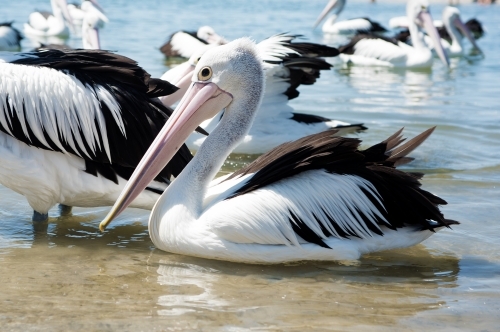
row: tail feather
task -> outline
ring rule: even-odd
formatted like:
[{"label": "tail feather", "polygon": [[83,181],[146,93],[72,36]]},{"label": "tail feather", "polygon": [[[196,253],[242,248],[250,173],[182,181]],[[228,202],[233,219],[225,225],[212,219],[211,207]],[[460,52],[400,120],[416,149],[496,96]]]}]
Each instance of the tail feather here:
[{"label": "tail feather", "polygon": [[418,135],[413,138],[404,144],[400,146],[397,145],[393,148],[387,150],[388,157],[387,161],[391,161],[395,163],[400,159],[401,159],[410,153],[424,142],[432,133],[436,129],[435,125],[434,127],[430,128]]}]

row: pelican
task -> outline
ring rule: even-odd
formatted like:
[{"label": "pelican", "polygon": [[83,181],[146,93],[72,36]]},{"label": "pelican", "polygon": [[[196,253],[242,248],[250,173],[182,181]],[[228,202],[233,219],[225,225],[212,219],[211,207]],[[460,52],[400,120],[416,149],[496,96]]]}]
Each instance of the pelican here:
[{"label": "pelican", "polygon": [[194,53],[207,44],[222,45],[228,42],[224,38],[218,35],[212,27],[208,26],[202,26],[196,32],[180,31],[173,33],[165,44],[160,47],[160,51],[167,57],[179,57],[190,58]]},{"label": "pelican", "polygon": [[[33,221],[45,221],[50,208],[58,203],[68,206],[90,207],[112,205],[135,167],[171,113],[156,97],[173,92],[177,89],[168,82],[153,78],[131,59],[109,52],[94,50],[45,50],[40,52],[3,54],[0,58],[0,154],[0,184],[24,196],[34,210]],[[166,188],[171,176],[176,176],[192,157],[186,146],[182,146],[180,151],[162,172],[138,198],[132,205],[139,208],[151,209],[162,191]]]},{"label": "pelican", "polygon": [[[468,20],[465,24],[476,40],[481,38],[485,32],[483,27],[480,21],[474,18]],[[389,26],[394,29],[408,29],[408,16],[400,16],[389,19]],[[451,42],[451,38],[442,20],[434,20],[433,23],[437,30],[441,38],[447,40],[445,41]],[[450,5],[446,7],[451,7]]]},{"label": "pelican", "polygon": [[82,40],[84,49],[99,49],[101,48],[99,36],[99,29],[103,28],[105,23],[109,22],[108,18],[105,15],[98,5],[93,1],[84,1],[81,6],[81,10],[83,11],[82,32]]},{"label": "pelican", "polygon": [[[443,47],[449,57],[459,57],[464,55],[462,40],[464,35],[479,53],[483,53],[478,46],[472,32],[470,30],[462,21],[460,17],[460,12],[458,8],[450,6],[447,6],[443,11],[442,16],[442,20],[446,33],[447,34],[441,33],[440,35],[448,37],[450,39],[451,43],[446,39],[444,37],[440,39],[440,43]],[[435,49],[434,44],[432,40],[429,36],[424,36],[424,40],[430,49]],[[402,41],[406,41],[403,37],[398,39]]]},{"label": "pelican", "polygon": [[69,13],[66,0],[51,0],[52,13],[39,11],[36,11],[30,14],[28,22],[24,24],[24,31],[26,35],[36,38],[51,37],[69,38],[70,32],[68,25],[72,27],[72,19]]},{"label": "pelican", "polygon": [[346,45],[339,47],[340,57],[344,62],[360,65],[396,67],[403,68],[428,68],[432,66],[432,52],[426,45],[423,38],[418,29],[419,26],[425,28],[428,34],[437,46],[435,49],[438,55],[447,67],[449,64],[449,60],[441,44],[435,27],[433,26],[432,19],[428,10],[429,6],[428,0],[409,0],[407,6],[407,15],[410,22],[409,29],[413,47],[396,40],[373,35],[365,34],[357,35]]},{"label": "pelican", "polygon": [[104,11],[100,5],[99,4],[97,0],[84,0],[80,3],[82,4],[72,3],[68,3],[67,7],[73,23],[75,27],[79,27],[82,26],[86,13],[89,11],[83,7],[88,6],[86,3],[90,3],[94,8],[104,15]]},{"label": "pelican", "polygon": [[4,22],[0,24],[0,51],[19,51],[21,48],[21,41],[23,38],[22,34],[18,30],[12,26],[13,22]]},{"label": "pelican", "polygon": [[420,243],[438,230],[459,222],[444,218],[438,207],[444,200],[420,188],[421,173],[407,173],[397,170],[395,166],[412,160],[407,155],[431,134],[433,127],[404,144],[399,131],[384,141],[363,151],[358,149],[359,139],[334,137],[331,130],[309,136],[280,146],[263,155],[254,162],[231,175],[212,180],[233,148],[245,137],[263,97],[265,76],[258,50],[250,39],[244,38],[207,51],[197,64],[190,88],[134,172],[118,200],[100,226],[102,231],[150,181],[175,152],[175,147],[185,140],[199,123],[214,116],[222,107],[226,110],[217,128],[210,134],[193,159],[164,192],[151,212],[148,229],[153,242],[160,250],[207,258],[249,263],[279,263],[303,260],[353,260],[368,252],[406,247]]},{"label": "pelican", "polygon": [[[99,31],[109,20],[99,8],[94,6],[94,3],[90,1],[84,1],[81,6],[81,10],[83,11],[83,20],[81,26],[81,33],[83,49],[101,49],[99,34]],[[47,49],[57,49],[62,50],[73,49],[69,46],[64,44],[45,44],[41,43],[41,45],[33,50],[36,51]]]},{"label": "pelican", "polygon": [[[249,132],[241,143],[232,152],[247,154],[260,154],[285,142],[299,138],[303,136],[334,128],[338,130],[338,135],[343,135],[360,131],[366,129],[362,124],[352,124],[315,115],[295,112],[287,101],[300,95],[297,89],[301,84],[313,84],[319,76],[321,70],[329,70],[332,66],[319,57],[329,57],[338,55],[337,49],[323,45],[293,41],[299,36],[293,35],[279,34],[261,41],[257,46],[265,71],[266,88],[260,109]],[[198,60],[207,50],[216,46],[208,45],[193,54],[188,61],[166,72],[161,78],[179,87],[175,93],[160,98],[166,106],[171,106],[181,98],[187,90],[195,67]],[[198,150],[205,139],[203,135],[193,133],[186,143],[191,150]],[[212,119],[202,123],[201,127],[210,132],[216,127],[221,117],[220,113]]]},{"label": "pelican", "polygon": [[339,22],[336,22],[338,16],[343,9],[346,3],[346,0],[330,0],[314,24],[314,29],[327,15],[327,14],[335,9],[335,13],[330,16],[325,22],[322,27],[322,32],[330,34],[344,34],[350,35],[363,32],[366,33],[383,33],[387,31],[385,28],[378,23],[373,21],[368,18],[361,18],[351,19]]}]

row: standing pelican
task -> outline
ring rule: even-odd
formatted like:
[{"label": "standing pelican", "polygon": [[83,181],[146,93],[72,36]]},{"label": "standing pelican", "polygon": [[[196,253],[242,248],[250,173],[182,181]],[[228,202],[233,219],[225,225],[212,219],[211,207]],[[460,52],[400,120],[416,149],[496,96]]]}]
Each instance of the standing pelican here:
[{"label": "standing pelican", "polygon": [[68,38],[70,33],[68,26],[72,26],[72,20],[68,9],[66,0],[51,0],[52,13],[40,11],[36,11],[30,14],[28,22],[24,24],[24,31],[26,35],[36,38],[45,37],[53,37]]},{"label": "standing pelican", "polygon": [[[236,153],[253,154],[260,154],[283,143],[311,134],[333,128],[338,130],[338,135],[344,135],[366,129],[362,124],[352,124],[326,118],[318,115],[295,112],[287,102],[299,95],[298,87],[303,84],[309,85],[315,83],[322,70],[329,70],[332,66],[319,57],[330,57],[338,55],[337,49],[323,45],[301,42],[294,42],[298,35],[277,34],[260,42],[257,46],[265,71],[266,87],[260,109],[249,132],[244,140],[232,151]],[[161,78],[167,80],[180,88],[175,93],[160,98],[166,106],[171,106],[181,98],[188,89],[194,69],[199,58],[209,49],[216,46],[207,46],[197,52],[186,62],[166,72]],[[203,135],[193,133],[186,143],[191,150],[198,150],[205,139]],[[218,125],[221,115],[219,114],[212,119],[204,122],[201,127],[210,132]]]},{"label": "standing pelican", "polygon": [[351,19],[339,22],[336,22],[338,16],[343,9],[346,3],[346,0],[330,0],[314,24],[314,28],[326,17],[328,13],[335,10],[335,13],[330,16],[325,22],[322,27],[322,32],[330,34],[347,34],[347,35],[359,33],[382,33],[388,31],[378,23],[373,21],[368,18],[361,18]]},{"label": "standing pelican", "polygon": [[273,149],[236,173],[211,181],[232,149],[244,138],[258,109],[264,93],[264,73],[255,44],[248,39],[244,38],[207,51],[197,64],[190,88],[138,166],[117,202],[100,226],[101,230],[135,198],[177,150],[173,147],[179,146],[203,120],[213,117],[222,108],[227,108],[218,127],[211,133],[193,159],[162,195],[152,211],[149,222],[149,233],[155,246],[165,251],[208,258],[251,263],[278,263],[302,260],[352,260],[370,252],[411,246],[421,242],[440,229],[458,222],[444,218],[437,205],[447,203],[419,187],[422,174],[401,172],[394,167],[409,161],[407,155],[431,134],[431,128],[403,145],[400,131],[384,141],[364,151],[358,150],[360,140],[333,136],[331,130],[315,134]]},{"label": "standing pelican", "polygon": [[165,44],[160,47],[160,51],[167,57],[179,57],[190,58],[194,53],[207,44],[220,45],[227,43],[225,39],[217,34],[213,28],[209,26],[202,26],[196,32],[180,31],[173,33]]},{"label": "standing pelican", "polygon": [[[3,55],[0,60],[0,183],[25,197],[34,210],[33,221],[47,220],[48,210],[58,202],[67,206],[90,207],[112,205],[137,164],[171,113],[157,98],[177,90],[169,83],[158,79],[154,79],[131,59],[115,54],[103,51],[44,50],[39,52]],[[182,146],[180,151],[138,198],[132,206],[150,209],[170,181],[171,176],[177,176],[191,158],[188,147]]]},{"label": "standing pelican", "polygon": [[21,34],[17,29],[12,26],[13,22],[5,22],[0,24],[0,51],[18,51],[22,48],[20,43],[23,38]]},{"label": "standing pelican", "polygon": [[340,55],[341,59],[346,62],[359,65],[396,67],[405,68],[428,68],[432,66],[432,53],[428,46],[424,42],[423,34],[419,33],[418,27],[424,27],[434,43],[436,52],[446,66],[449,66],[449,60],[441,44],[435,27],[433,26],[432,19],[428,10],[429,6],[428,0],[410,0],[407,5],[407,14],[409,21],[409,29],[413,47],[401,42],[391,39],[373,35],[357,35],[346,45],[339,47]]}]

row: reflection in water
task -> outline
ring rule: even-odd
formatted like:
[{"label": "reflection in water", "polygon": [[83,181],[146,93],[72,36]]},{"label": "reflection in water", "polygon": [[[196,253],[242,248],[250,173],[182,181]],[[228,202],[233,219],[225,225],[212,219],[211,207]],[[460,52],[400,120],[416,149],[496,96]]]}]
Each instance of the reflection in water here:
[{"label": "reflection in water", "polygon": [[354,98],[353,102],[365,103],[367,99],[382,106],[386,106],[394,108],[395,100],[401,95],[404,99],[404,105],[420,105],[431,97],[437,93],[434,80],[431,70],[412,70],[396,69],[381,67],[368,67],[343,64],[337,70],[341,77],[345,77],[344,81],[362,94],[359,98]]},{"label": "reflection in water", "polygon": [[277,321],[286,322],[285,326],[297,328],[329,326],[334,322],[334,326],[390,325],[405,317],[410,317],[422,311],[436,309],[447,305],[446,301],[434,295],[433,290],[440,288],[456,288],[459,269],[457,257],[433,255],[421,245],[407,250],[388,252],[364,257],[357,265],[349,266],[332,263],[306,263],[266,266],[239,264],[201,259],[176,255],[167,255],[155,249],[149,262],[158,261],[158,284],[162,286],[164,295],[159,296],[157,304],[164,308],[158,310],[158,315],[175,316],[184,318],[217,315],[230,323],[239,320],[245,322],[244,327],[263,327]]}]

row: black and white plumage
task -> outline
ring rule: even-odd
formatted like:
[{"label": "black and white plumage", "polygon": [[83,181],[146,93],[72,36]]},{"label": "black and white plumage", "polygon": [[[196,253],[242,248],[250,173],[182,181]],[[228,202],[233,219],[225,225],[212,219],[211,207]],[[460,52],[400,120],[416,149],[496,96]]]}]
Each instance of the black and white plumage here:
[{"label": "black and white plumage", "polygon": [[430,68],[433,63],[433,55],[428,45],[425,43],[423,34],[419,33],[419,28],[425,28],[434,43],[436,52],[446,66],[449,66],[449,59],[441,43],[429,12],[429,0],[409,0],[407,4],[407,15],[409,23],[409,29],[412,42],[412,47],[406,44],[393,39],[371,34],[361,34],[356,36],[347,44],[339,47],[340,54],[339,56],[344,62],[356,65],[371,66],[380,66],[402,68]]},{"label": "black and white plumage", "polygon": [[209,44],[214,45],[222,45],[228,42],[225,39],[217,34],[214,29],[208,26],[201,26],[196,32],[190,31],[180,31],[173,33],[165,43],[160,47],[160,51],[167,57],[180,57],[189,58],[197,51],[204,46]]},{"label": "black and white plumage", "polygon": [[360,139],[334,137],[332,131],[321,132],[277,147],[236,173],[211,181],[232,149],[246,135],[263,95],[264,74],[255,44],[248,39],[241,39],[208,51],[198,62],[191,87],[137,168],[119,199],[100,226],[102,230],[155,175],[153,169],[161,167],[175,151],[172,147],[186,139],[190,130],[205,118],[210,117],[225,105],[226,110],[219,126],[211,133],[190,163],[163,194],[153,209],[149,223],[149,232],[155,246],[166,251],[208,258],[253,263],[277,263],[301,260],[343,260],[356,259],[364,253],[410,246],[421,242],[437,230],[458,223],[444,217],[437,207],[446,201],[420,188],[422,174],[401,172],[394,167],[412,160],[406,156],[424,141],[434,130],[430,129],[403,144],[400,130],[386,140],[363,151],[358,150]]},{"label": "black and white plumage", "polygon": [[316,21],[313,27],[316,27],[330,12],[335,11],[325,22],[322,27],[322,32],[329,34],[350,35],[360,33],[384,33],[388,31],[380,24],[366,17],[360,18],[356,18],[337,22],[338,15],[340,14],[346,4],[346,0],[330,0]]},{"label": "black and white plumage", "polygon": [[[475,51],[481,54],[482,52],[476,42],[475,35],[481,35],[482,31],[481,26],[476,24],[476,22],[470,23],[468,26],[462,22],[459,9],[451,6],[448,6],[444,8],[442,15],[441,27],[437,29],[440,39],[440,43],[449,57],[460,57],[464,55],[464,49],[462,41],[465,36],[475,49]],[[403,42],[411,43],[411,39],[406,36],[405,31],[401,31],[395,38]],[[424,36],[424,40],[428,47],[433,50],[435,47],[434,42],[428,35]],[[469,26],[475,29],[476,33],[473,33]]]},{"label": "black and white plumage", "polygon": [[[260,109],[249,132],[241,143],[232,151],[236,153],[253,154],[263,153],[282,143],[331,128],[338,129],[338,135],[344,135],[357,132],[366,129],[361,123],[352,124],[319,116],[314,114],[298,113],[289,105],[289,101],[299,96],[298,88],[302,85],[313,85],[320,76],[320,72],[331,68],[330,64],[320,57],[331,57],[339,55],[337,49],[329,46],[300,41],[298,35],[279,34],[261,41],[257,46],[265,69],[266,87]],[[178,86],[179,90],[174,94],[160,98],[166,105],[171,106],[181,98],[187,90],[197,61],[207,50],[216,46],[206,46],[197,52],[186,62],[166,72],[162,78]],[[197,150],[205,140],[205,136],[194,133],[186,142],[190,149]],[[210,132],[219,124],[221,113],[212,119],[202,123],[201,127]]]},{"label": "black and white plumage", "polygon": [[19,30],[18,30],[12,26],[13,22],[4,22],[0,24],[0,51],[19,51],[21,48],[21,41],[23,37]]},{"label": "black and white plumage", "polygon": [[[171,110],[163,105],[157,97],[174,92],[176,87],[167,82],[153,78],[131,59],[104,51],[64,50],[47,50],[38,52],[17,54],[2,57],[6,62],[0,63],[0,184],[25,196],[29,203],[38,214],[46,217],[48,210],[55,204],[86,207],[111,205],[152,141],[170,115]],[[171,178],[179,173],[191,158],[189,151],[184,145],[178,154],[133,205],[142,208],[151,208],[161,192],[165,189]]]},{"label": "black and white plumage", "polygon": [[29,38],[40,39],[54,37],[63,38],[68,38],[70,34],[70,29],[73,25],[71,16],[68,9],[66,0],[51,0],[52,12],[40,11],[35,11],[29,15],[28,22],[24,24],[24,32]]}]

